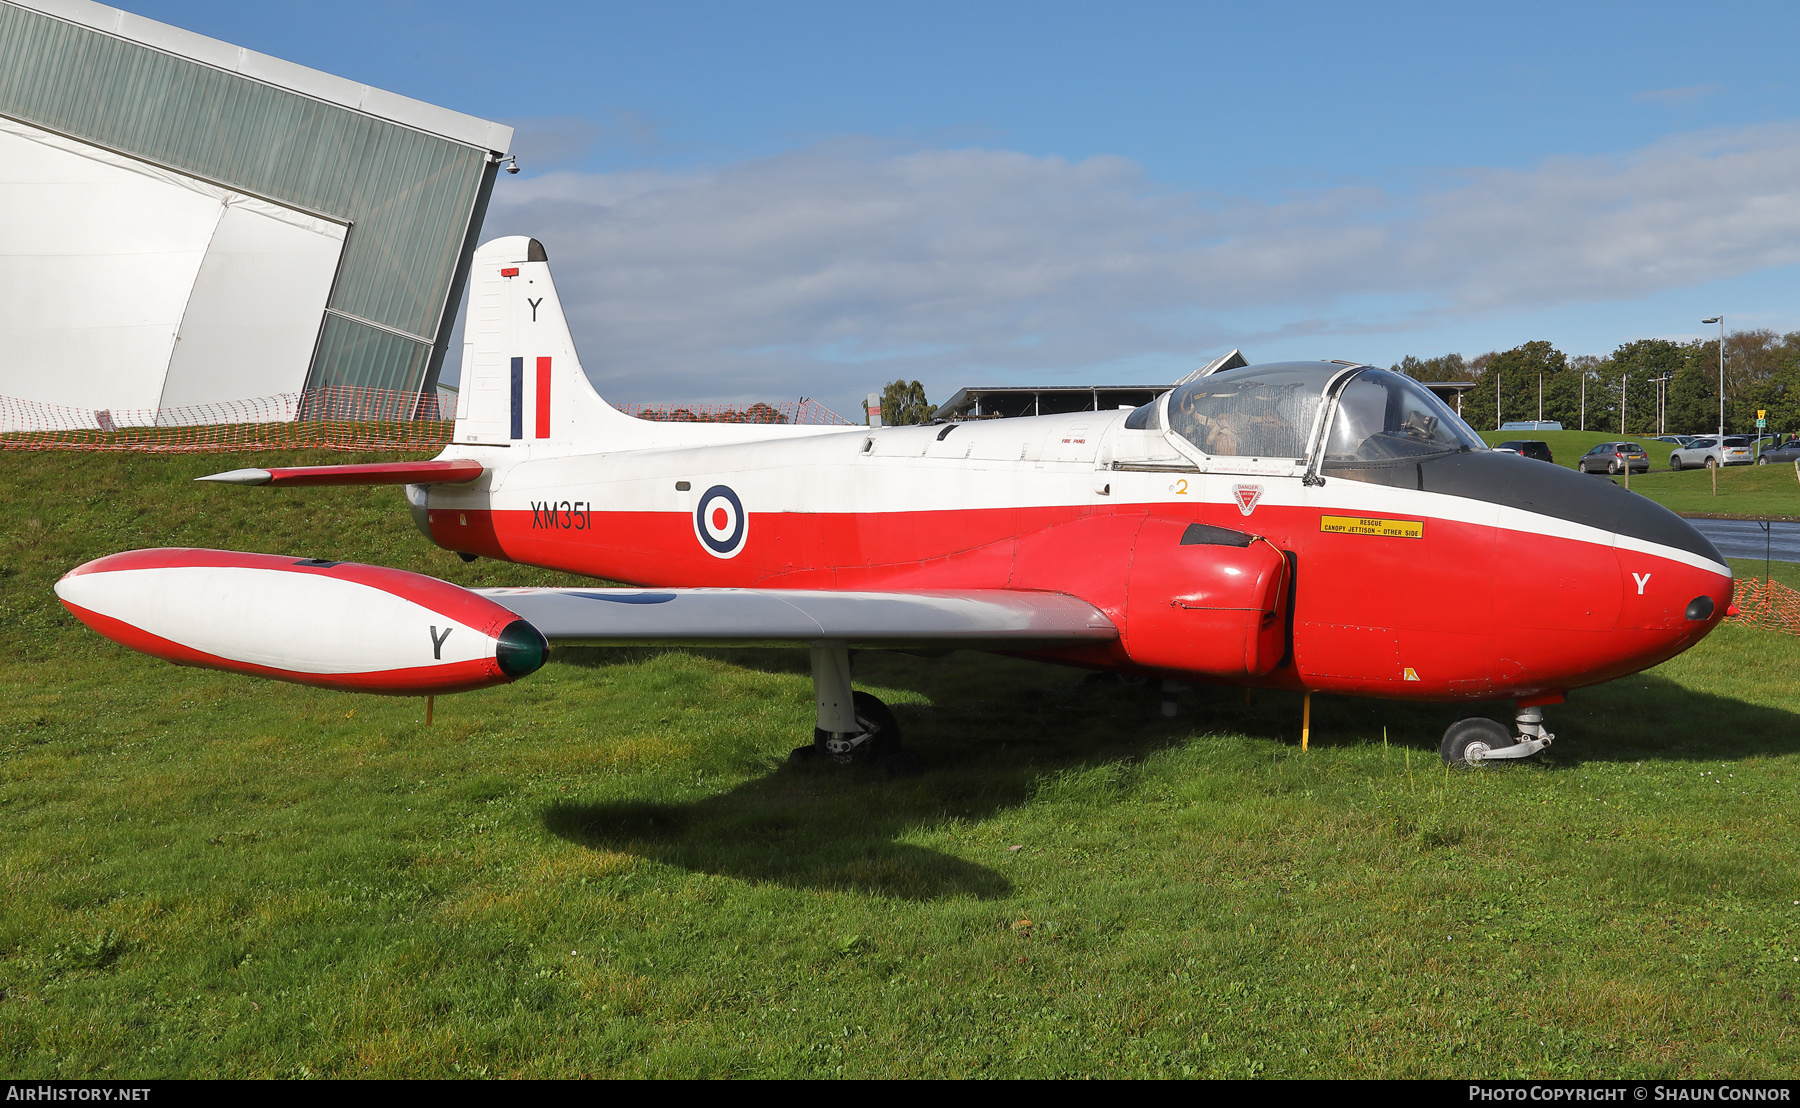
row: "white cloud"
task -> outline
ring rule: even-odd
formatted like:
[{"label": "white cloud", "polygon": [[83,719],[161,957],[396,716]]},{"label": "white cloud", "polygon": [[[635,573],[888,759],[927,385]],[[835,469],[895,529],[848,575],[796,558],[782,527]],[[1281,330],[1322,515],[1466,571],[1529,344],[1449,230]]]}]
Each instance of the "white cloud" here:
[{"label": "white cloud", "polygon": [[843,400],[898,376],[925,378],[935,396],[960,383],[1081,371],[1086,378],[1125,363],[1183,366],[1258,335],[1397,331],[1455,315],[1623,299],[1800,261],[1800,127],[1785,125],[1679,137],[1618,157],[1558,157],[1527,169],[1463,169],[1410,191],[1355,184],[1266,200],[1160,189],[1132,161],[1106,156],[1075,162],[986,149],[893,151],[870,141],[840,140],[761,160],[697,172],[560,173],[499,184],[484,234],[529,233],[545,241],[586,365],[605,393],[623,400],[773,397],[803,392]]}]

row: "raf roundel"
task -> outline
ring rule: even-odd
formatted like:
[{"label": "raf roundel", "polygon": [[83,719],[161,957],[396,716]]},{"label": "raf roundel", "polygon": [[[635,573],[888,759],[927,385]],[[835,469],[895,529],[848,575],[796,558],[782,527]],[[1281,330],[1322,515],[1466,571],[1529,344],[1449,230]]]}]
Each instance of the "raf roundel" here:
[{"label": "raf roundel", "polygon": [[695,513],[696,534],[703,547],[715,557],[728,559],[737,556],[746,541],[748,521],[740,500],[732,489],[722,484],[710,487],[699,499]]}]

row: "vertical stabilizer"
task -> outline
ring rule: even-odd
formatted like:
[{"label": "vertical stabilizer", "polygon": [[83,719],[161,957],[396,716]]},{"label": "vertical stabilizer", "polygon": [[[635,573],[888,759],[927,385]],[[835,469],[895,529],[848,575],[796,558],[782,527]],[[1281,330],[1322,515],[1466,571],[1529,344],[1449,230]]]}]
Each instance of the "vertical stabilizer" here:
[{"label": "vertical stabilizer", "polygon": [[514,236],[486,242],[475,251],[471,264],[469,309],[454,436],[458,444],[606,447],[629,435],[638,422],[608,406],[592,387],[579,362],[541,244],[534,238]]}]

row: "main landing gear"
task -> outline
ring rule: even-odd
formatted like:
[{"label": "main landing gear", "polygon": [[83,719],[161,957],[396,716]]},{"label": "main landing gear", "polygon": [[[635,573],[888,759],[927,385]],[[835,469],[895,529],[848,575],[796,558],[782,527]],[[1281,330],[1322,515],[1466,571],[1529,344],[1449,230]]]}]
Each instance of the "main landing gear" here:
[{"label": "main landing gear", "polygon": [[902,748],[898,725],[890,708],[873,694],[852,690],[849,653],[843,643],[822,643],[811,646],[811,664],[817,713],[813,744],[793,750],[790,761],[825,760],[841,765],[871,764],[891,774],[918,772],[918,760]]},{"label": "main landing gear", "polygon": [[1542,706],[1520,706],[1516,713],[1516,725],[1520,735],[1515,736],[1502,724],[1491,719],[1478,717],[1461,720],[1448,727],[1441,744],[1442,760],[1451,767],[1475,767],[1489,761],[1530,757],[1550,745],[1555,736],[1543,727]]}]

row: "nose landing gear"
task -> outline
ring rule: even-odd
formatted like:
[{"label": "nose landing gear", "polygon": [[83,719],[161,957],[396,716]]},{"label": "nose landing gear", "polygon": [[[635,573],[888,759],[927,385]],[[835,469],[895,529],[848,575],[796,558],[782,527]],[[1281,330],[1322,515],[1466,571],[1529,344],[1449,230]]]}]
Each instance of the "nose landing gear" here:
[{"label": "nose landing gear", "polygon": [[1535,705],[1518,707],[1515,721],[1520,735],[1514,737],[1501,722],[1479,717],[1461,720],[1451,725],[1441,741],[1441,755],[1446,765],[1465,768],[1478,766],[1489,761],[1528,758],[1554,742],[1554,735],[1544,728],[1542,708]]}]

